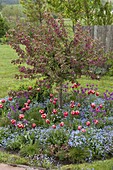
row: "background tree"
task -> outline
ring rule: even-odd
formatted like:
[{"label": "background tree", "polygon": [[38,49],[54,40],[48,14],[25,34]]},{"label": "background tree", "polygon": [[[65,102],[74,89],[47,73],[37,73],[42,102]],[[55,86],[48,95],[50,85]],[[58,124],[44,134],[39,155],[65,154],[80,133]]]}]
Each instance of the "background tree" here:
[{"label": "background tree", "polygon": [[[20,75],[16,75],[17,78],[35,78],[39,79],[40,77],[48,80],[51,85],[56,84],[58,88],[59,98],[59,107],[62,108],[62,85],[66,80],[75,82],[78,75],[87,74],[91,67],[102,67],[106,59],[105,55],[104,50],[101,45],[97,40],[93,40],[89,35],[87,31],[83,31],[79,25],[76,29],[76,32],[72,35],[68,34],[63,21],[60,17],[57,21],[51,15],[47,14],[44,17],[44,22],[38,27],[33,24],[18,25],[15,30],[10,33],[10,42],[11,46],[15,49],[19,57],[17,60],[13,61],[14,63],[19,65],[19,70],[21,73]],[[23,44],[25,48],[23,50]]]},{"label": "background tree", "polygon": [[64,18],[67,18],[72,20],[73,28],[74,31],[74,27],[78,20],[81,20],[81,16],[83,11],[82,4],[80,0],[73,0],[75,1],[71,0],[63,0],[65,1],[59,0],[55,1],[53,0],[49,0],[47,1],[49,5],[49,9],[54,12],[56,13],[60,13]]},{"label": "background tree", "polygon": [[1,38],[5,35],[8,30],[8,24],[6,20],[0,15],[0,38]]},{"label": "background tree", "polygon": [[19,4],[19,0],[1,0],[2,2],[2,4]]},{"label": "background tree", "polygon": [[73,29],[74,31],[74,26],[78,21],[83,25],[106,25],[110,24],[110,26],[113,22],[113,14],[112,12],[113,8],[113,4],[109,2],[107,2],[103,3],[102,0],[92,0],[94,1],[88,0],[65,0],[41,0],[43,1],[37,0],[35,1],[31,0],[27,1],[25,0],[21,0],[20,2],[23,6],[24,7],[24,11],[27,16],[30,20],[31,21],[38,21],[41,23],[43,19],[43,12],[46,11],[51,11],[52,14],[58,16],[56,15],[60,14],[65,18],[71,19],[71,20],[73,24]]},{"label": "background tree", "polygon": [[1,0],[0,1],[0,11],[1,11],[3,7],[2,2]]},{"label": "background tree", "polygon": [[54,2],[53,0],[48,0],[50,6],[52,11],[59,12],[61,13],[63,17],[72,19],[73,27],[74,29],[74,25],[77,23],[78,19],[79,21],[82,25],[111,25],[113,22],[113,12],[112,14],[113,7],[113,3],[109,1],[106,0],[103,4],[103,1],[101,0],[92,0],[94,1],[88,0],[74,0],[76,1],[71,0],[67,0],[61,1],[63,0],[58,0]]},{"label": "background tree", "polygon": [[47,6],[46,0],[34,0],[36,1],[32,0],[27,1],[29,0],[20,0],[20,2],[24,8],[24,12],[26,16],[27,16],[29,20],[33,22],[38,22],[39,20],[39,23],[42,23],[43,18],[43,14],[47,7],[46,4]]},{"label": "background tree", "polygon": [[20,18],[24,16],[23,14],[21,5],[6,5],[2,10],[1,12],[3,17],[7,18],[7,20],[14,19],[14,21],[19,19]]},{"label": "background tree", "polygon": [[101,0],[96,1],[98,0],[91,1],[89,0],[82,0],[83,6],[83,21],[85,22],[82,22],[86,25],[111,25],[113,22],[113,15],[112,11],[113,7],[112,3],[108,2],[104,3],[103,4]]}]

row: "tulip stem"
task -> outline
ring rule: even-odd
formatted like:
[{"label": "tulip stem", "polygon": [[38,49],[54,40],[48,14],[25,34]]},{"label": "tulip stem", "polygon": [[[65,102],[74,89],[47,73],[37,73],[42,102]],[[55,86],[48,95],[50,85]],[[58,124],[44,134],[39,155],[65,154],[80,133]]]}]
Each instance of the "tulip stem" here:
[{"label": "tulip stem", "polygon": [[60,82],[59,91],[59,95],[58,100],[59,104],[59,108],[62,109],[63,102],[62,97],[62,82]]}]

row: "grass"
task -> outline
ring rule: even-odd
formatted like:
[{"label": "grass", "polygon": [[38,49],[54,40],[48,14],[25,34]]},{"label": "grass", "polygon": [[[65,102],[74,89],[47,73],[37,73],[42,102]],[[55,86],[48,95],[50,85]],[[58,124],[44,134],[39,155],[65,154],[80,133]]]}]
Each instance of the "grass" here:
[{"label": "grass", "polygon": [[67,165],[62,167],[61,170],[113,170],[113,157],[112,159],[101,161],[96,161],[92,163],[89,164],[87,163],[82,164],[78,165]]},{"label": "grass", "polygon": [[78,79],[78,81],[83,87],[87,84],[88,84],[92,85],[90,84],[99,85],[97,86],[99,91],[101,94],[105,92],[106,90],[110,90],[108,91],[113,92],[113,77],[107,76],[102,77],[101,80],[93,80],[90,78],[83,76],[81,77],[83,78]]},{"label": "grass", "polygon": [[17,89],[20,85],[25,84],[29,84],[29,85],[32,83],[28,80],[17,80],[14,78],[16,73],[18,73],[18,69],[16,65],[11,64],[11,60],[16,59],[18,57],[14,50],[12,49],[7,45],[0,45],[0,98],[2,98],[6,96],[7,96],[8,92],[12,89]]},{"label": "grass", "polygon": [[[113,170],[113,157],[112,159],[101,161],[96,161],[92,163],[89,164],[87,163],[76,165],[78,164],[72,165],[66,165],[61,167],[60,169],[63,170]],[[26,159],[21,157],[18,155],[10,154],[6,152],[2,151],[0,151],[0,163],[4,163],[11,164],[26,165],[30,166],[29,160]],[[57,169],[59,168],[54,168]]]},{"label": "grass", "polygon": [[[86,163],[77,165],[78,164],[73,165],[69,165],[61,166],[61,168],[59,169],[64,170],[113,170],[113,157],[112,159],[101,161],[96,161],[92,163],[88,163],[90,164]],[[26,165],[30,166],[29,160],[25,158],[23,158],[18,155],[11,154],[3,151],[0,151],[0,163],[5,163],[15,165],[15,164],[22,165]],[[54,168],[57,169],[59,168]],[[35,165],[36,167],[36,164]]]},{"label": "grass", "polygon": [[0,151],[0,163],[14,164],[28,165],[30,165],[29,162],[30,161],[17,155],[10,154],[2,151]]}]

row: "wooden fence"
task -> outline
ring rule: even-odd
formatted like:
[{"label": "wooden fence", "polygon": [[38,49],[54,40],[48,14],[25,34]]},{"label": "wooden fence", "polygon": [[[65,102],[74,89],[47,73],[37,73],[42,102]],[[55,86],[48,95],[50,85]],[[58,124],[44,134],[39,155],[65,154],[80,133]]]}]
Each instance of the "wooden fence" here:
[{"label": "wooden fence", "polygon": [[106,26],[89,26],[91,27],[87,26],[84,26],[83,29],[89,29],[90,33],[92,37],[92,38],[96,39],[96,38],[100,40],[102,43],[104,47],[105,51],[107,51],[112,50],[113,52],[113,25],[110,25]]}]

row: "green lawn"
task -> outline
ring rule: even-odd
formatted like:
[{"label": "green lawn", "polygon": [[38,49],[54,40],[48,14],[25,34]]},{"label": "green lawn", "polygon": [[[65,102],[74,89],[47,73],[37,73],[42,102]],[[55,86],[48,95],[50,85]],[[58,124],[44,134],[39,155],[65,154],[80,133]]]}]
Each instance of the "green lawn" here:
[{"label": "green lawn", "polygon": [[102,77],[101,80],[93,80],[87,77],[84,76],[80,79],[78,79],[79,83],[84,87],[86,84],[90,84],[99,85],[97,86],[98,88],[100,93],[102,93],[106,91],[107,90],[109,90],[111,93],[113,90],[113,77],[107,76]]},{"label": "green lawn", "polygon": [[18,74],[18,69],[16,65],[11,64],[11,60],[16,59],[18,57],[13,49],[9,48],[11,47],[7,45],[0,45],[0,98],[7,96],[8,92],[12,89],[18,88],[20,84],[27,83],[31,84],[30,83],[30,81],[26,80],[16,80],[14,77],[17,72]]},{"label": "green lawn", "polygon": [[29,162],[30,161],[24,158],[22,158],[18,155],[11,154],[4,152],[0,151],[0,163],[14,164],[19,164],[23,165],[21,164],[26,165],[30,165]]},{"label": "green lawn", "polygon": [[61,170],[113,170],[113,157],[112,159],[101,161],[96,161],[92,163],[89,164],[87,163],[82,164],[78,165],[67,165],[62,167]]}]

